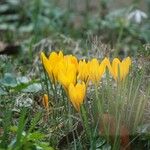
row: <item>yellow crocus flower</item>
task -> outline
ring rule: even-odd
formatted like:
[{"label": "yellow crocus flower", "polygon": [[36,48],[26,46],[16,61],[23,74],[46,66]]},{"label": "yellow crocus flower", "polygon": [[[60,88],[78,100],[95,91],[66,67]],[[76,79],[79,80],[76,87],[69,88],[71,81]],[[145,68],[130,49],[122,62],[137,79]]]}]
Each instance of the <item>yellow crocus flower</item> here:
[{"label": "yellow crocus flower", "polygon": [[50,62],[43,52],[41,52],[41,57],[40,55],[41,59],[41,60],[46,71],[51,79],[51,80],[55,80],[53,78],[52,71],[52,67],[50,63]]},{"label": "yellow crocus flower", "polygon": [[58,73],[58,81],[62,84],[65,89],[69,88],[68,87],[71,83],[75,84],[76,82],[77,66],[76,68],[77,62],[77,61],[75,57],[67,55],[68,56],[65,56],[63,60],[61,60],[57,66],[58,70],[59,70]]},{"label": "yellow crocus flower", "polygon": [[78,74],[77,78],[80,80],[85,81],[83,82],[87,83],[89,76],[89,62],[86,62],[85,60],[81,60],[79,61],[78,70]]},{"label": "yellow crocus flower", "polygon": [[113,74],[112,74],[115,80],[118,80],[116,79],[120,76],[121,79],[121,63],[119,59],[118,58],[114,58],[112,64],[112,68]]},{"label": "yellow crocus flower", "polygon": [[42,99],[42,103],[45,109],[48,110],[49,108],[49,104],[48,95],[46,94],[45,93]]},{"label": "yellow crocus flower", "polygon": [[109,59],[108,58],[104,58],[100,64],[100,69],[99,67],[100,73],[100,80],[105,72],[106,68],[106,67],[109,63]]},{"label": "yellow crocus flower", "polygon": [[71,83],[69,86],[69,92],[68,92],[70,100],[73,105],[77,111],[80,111],[80,107],[83,103],[86,91],[86,87],[84,82],[80,83],[78,83],[74,86],[75,85]]},{"label": "yellow crocus flower", "polygon": [[114,58],[111,67],[110,65],[108,66],[109,70],[113,77],[116,81],[119,80],[121,81],[124,80],[129,72],[130,64],[131,66],[131,61],[130,57],[125,58],[123,61],[121,61],[117,58]]},{"label": "yellow crocus flower", "polygon": [[52,67],[52,73],[54,77],[55,81],[59,80],[57,78],[58,74],[58,70],[57,66],[58,64],[63,58],[64,57],[62,51],[61,51],[57,54],[56,52],[52,52],[49,57],[49,60]]},{"label": "yellow crocus flower", "polygon": [[91,81],[95,84],[97,84],[102,77],[103,73],[104,74],[106,66],[107,61],[106,60],[105,58],[101,63],[100,65],[98,61],[95,57],[94,59],[93,59],[88,63],[90,63],[89,67],[90,65],[89,70],[89,76]]},{"label": "yellow crocus flower", "polygon": [[68,68],[64,71],[61,70],[60,72],[59,70],[58,81],[67,89],[70,83],[71,83],[75,84],[76,82],[76,70],[75,72],[74,68]]},{"label": "yellow crocus flower", "polygon": [[55,69],[59,61],[63,59],[63,54],[61,51],[57,54],[56,52],[52,52],[49,57],[48,59],[42,51],[41,55],[41,59],[45,69],[47,72],[49,76],[52,81],[53,82],[55,83],[57,81],[58,71],[59,70]]},{"label": "yellow crocus flower", "polygon": [[128,57],[124,59],[121,64],[121,80],[124,80],[126,77],[128,75],[131,64],[131,60],[130,57]]}]

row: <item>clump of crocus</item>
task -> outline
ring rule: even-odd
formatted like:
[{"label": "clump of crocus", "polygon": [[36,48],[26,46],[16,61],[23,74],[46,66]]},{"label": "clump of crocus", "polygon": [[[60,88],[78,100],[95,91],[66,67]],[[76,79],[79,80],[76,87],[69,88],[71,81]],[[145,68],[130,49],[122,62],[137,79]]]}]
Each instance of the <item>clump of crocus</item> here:
[{"label": "clump of crocus", "polygon": [[75,85],[71,83],[69,87],[69,96],[70,100],[77,111],[80,111],[80,107],[83,103],[85,96],[86,91],[86,87],[84,82],[80,83],[78,83]]},{"label": "clump of crocus", "polygon": [[[52,86],[51,87],[55,96],[57,95],[57,91],[56,83],[58,83],[62,86],[65,91],[68,98],[77,112],[79,112],[82,119],[83,125],[84,123],[85,132],[88,138],[90,143],[93,148],[90,149],[95,149],[93,145],[93,137],[91,127],[89,123],[87,110],[85,106],[83,105],[86,95],[86,90],[89,83],[90,82],[95,85],[95,87],[96,101],[99,106],[96,108],[100,109],[102,113],[103,111],[103,104],[102,106],[100,101],[99,103],[98,85],[104,74],[107,68],[112,76],[118,84],[123,81],[124,81],[129,72],[130,67],[131,65],[131,61],[130,57],[128,57],[121,61],[117,58],[113,59],[112,63],[111,64],[108,58],[104,58],[101,62],[98,59],[94,58],[92,59],[87,61],[83,60],[78,60],[75,56],[71,55],[65,55],[60,51],[59,53],[53,52],[47,58],[43,52],[41,54],[41,59],[44,67],[51,81]],[[100,129],[99,129],[101,134],[105,134],[105,129],[109,128],[106,132],[110,134],[110,139],[112,143],[116,143],[116,134],[117,132],[120,136],[119,141],[120,139],[120,144],[123,148],[124,150],[124,146],[126,148],[129,143],[129,134],[128,130],[125,125],[121,123],[119,127],[114,117],[109,114],[103,114],[100,123]],[[47,111],[47,117],[49,114],[49,108],[48,97],[45,93],[42,100],[43,105]]]},{"label": "clump of crocus", "polygon": [[[75,108],[75,109],[79,111],[80,106],[83,102],[83,101],[85,94],[85,86],[86,84],[87,86],[90,81],[94,84],[97,85],[101,79],[104,73],[105,73],[106,67],[108,67],[109,71],[113,78],[117,81],[121,81],[125,79],[129,72],[130,64],[131,66],[131,61],[130,57],[125,58],[122,62],[118,58],[114,58],[111,65],[108,58],[105,58],[99,63],[98,59],[94,58],[93,59],[88,61],[82,60],[78,61],[78,60],[75,56],[71,55],[65,55],[60,51],[59,53],[53,52],[47,58],[43,52],[41,54],[41,59],[44,67],[49,76],[52,83],[56,84],[56,82],[58,82],[62,85],[69,96],[72,103]],[[78,81],[80,81],[83,83],[78,83]]]}]

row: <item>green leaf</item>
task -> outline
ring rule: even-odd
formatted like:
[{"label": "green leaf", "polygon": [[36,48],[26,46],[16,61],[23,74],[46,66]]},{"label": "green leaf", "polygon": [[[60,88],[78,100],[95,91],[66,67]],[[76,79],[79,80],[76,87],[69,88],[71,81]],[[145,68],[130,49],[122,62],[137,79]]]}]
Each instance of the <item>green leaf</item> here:
[{"label": "green leaf", "polygon": [[5,86],[8,87],[16,87],[17,86],[17,82],[15,77],[11,74],[9,73],[5,73],[4,78],[0,80],[0,83]]},{"label": "green leaf", "polygon": [[36,140],[34,141],[41,140],[46,136],[42,133],[38,132],[32,132],[34,133],[29,133],[28,137],[28,141],[29,140],[33,141]]},{"label": "green leaf", "polygon": [[96,148],[99,148],[103,146],[104,144],[105,146],[106,140],[103,138],[99,137],[96,142]]},{"label": "green leaf", "polygon": [[16,147],[20,147],[21,143],[21,139],[23,138],[21,138],[23,134],[22,135],[26,122],[26,116],[27,110],[28,109],[24,108],[21,113],[19,120],[18,130],[17,131],[16,143]]}]

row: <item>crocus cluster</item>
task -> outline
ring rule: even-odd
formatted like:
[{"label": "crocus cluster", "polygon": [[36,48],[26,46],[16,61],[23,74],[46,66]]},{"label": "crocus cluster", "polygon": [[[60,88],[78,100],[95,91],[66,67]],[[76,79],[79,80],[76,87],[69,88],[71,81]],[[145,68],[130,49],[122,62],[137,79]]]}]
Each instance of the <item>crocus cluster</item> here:
[{"label": "crocus cluster", "polygon": [[112,76],[116,81],[123,81],[129,73],[129,69],[131,64],[131,59],[128,57],[121,61],[117,58],[112,59],[114,60],[110,64],[109,58],[104,58],[100,63],[98,59],[94,58],[90,60],[86,61],[87,60],[78,60],[75,56],[71,55],[64,55],[61,50],[59,53],[53,52],[47,58],[43,52],[41,54],[41,59],[44,67],[52,83],[56,84],[59,83],[63,86],[73,105],[78,112],[80,109],[80,107],[83,103],[86,92],[86,89],[89,83],[90,82],[97,85],[105,72],[107,68]]}]

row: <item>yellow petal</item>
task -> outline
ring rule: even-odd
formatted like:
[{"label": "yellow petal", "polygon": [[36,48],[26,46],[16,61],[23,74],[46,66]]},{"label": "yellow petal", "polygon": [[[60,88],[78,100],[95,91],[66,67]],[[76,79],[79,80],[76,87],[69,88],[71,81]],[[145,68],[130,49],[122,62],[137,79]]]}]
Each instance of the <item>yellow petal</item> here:
[{"label": "yellow petal", "polygon": [[65,64],[60,64],[60,68],[62,69],[59,70],[58,77],[58,81],[66,88],[68,88],[69,84],[71,83],[75,84],[76,80],[76,69],[74,65],[70,64],[68,64],[68,66],[63,65]]},{"label": "yellow petal", "polygon": [[130,57],[128,57],[124,59],[121,64],[121,79],[124,80],[129,72],[130,64],[131,66],[131,61]]},{"label": "yellow petal", "polygon": [[114,78],[116,80],[120,80],[120,81],[125,79],[128,73],[129,73],[129,69],[131,64],[131,60],[130,57],[125,58],[122,62],[117,58],[114,58],[113,62],[112,63],[112,71],[110,65],[109,67],[111,71],[110,72]]},{"label": "yellow petal", "polygon": [[85,82],[86,83],[88,79],[89,75],[89,65],[88,64],[90,63],[86,63],[84,59],[83,61],[81,60],[80,59],[78,66],[78,77],[76,77],[80,80]]},{"label": "yellow petal", "polygon": [[107,63],[107,61],[109,60],[105,59],[100,63],[102,64],[99,64],[98,60],[94,58],[95,59],[93,59],[88,63],[90,63],[89,72],[90,79],[92,82],[97,84],[102,77],[103,73],[104,74]]},{"label": "yellow petal", "polygon": [[115,80],[117,80],[118,77],[119,79],[120,73],[120,65],[121,63],[119,59],[118,58],[114,58],[112,64],[112,68],[113,74],[112,74]]},{"label": "yellow petal", "polygon": [[90,65],[89,72],[90,79],[93,83],[97,83],[99,80],[99,64],[98,60],[94,58],[95,59],[93,59],[88,63],[90,63],[89,67]]},{"label": "yellow petal", "polygon": [[53,80],[52,71],[52,67],[49,61],[43,52],[41,52],[41,59],[44,67],[50,78]]},{"label": "yellow petal", "polygon": [[80,109],[80,107],[83,103],[83,102],[85,95],[86,90],[85,83],[83,82],[81,83],[77,83],[75,86],[71,83],[69,86],[69,94],[70,100],[77,111],[81,110]]},{"label": "yellow petal", "polygon": [[45,108],[48,109],[49,107],[48,95],[46,94],[45,93],[42,99],[42,103]]},{"label": "yellow petal", "polygon": [[109,62],[108,58],[106,58],[103,60],[102,61],[99,68],[99,72],[100,80],[105,72],[106,68],[106,66],[110,65],[109,64]]}]

